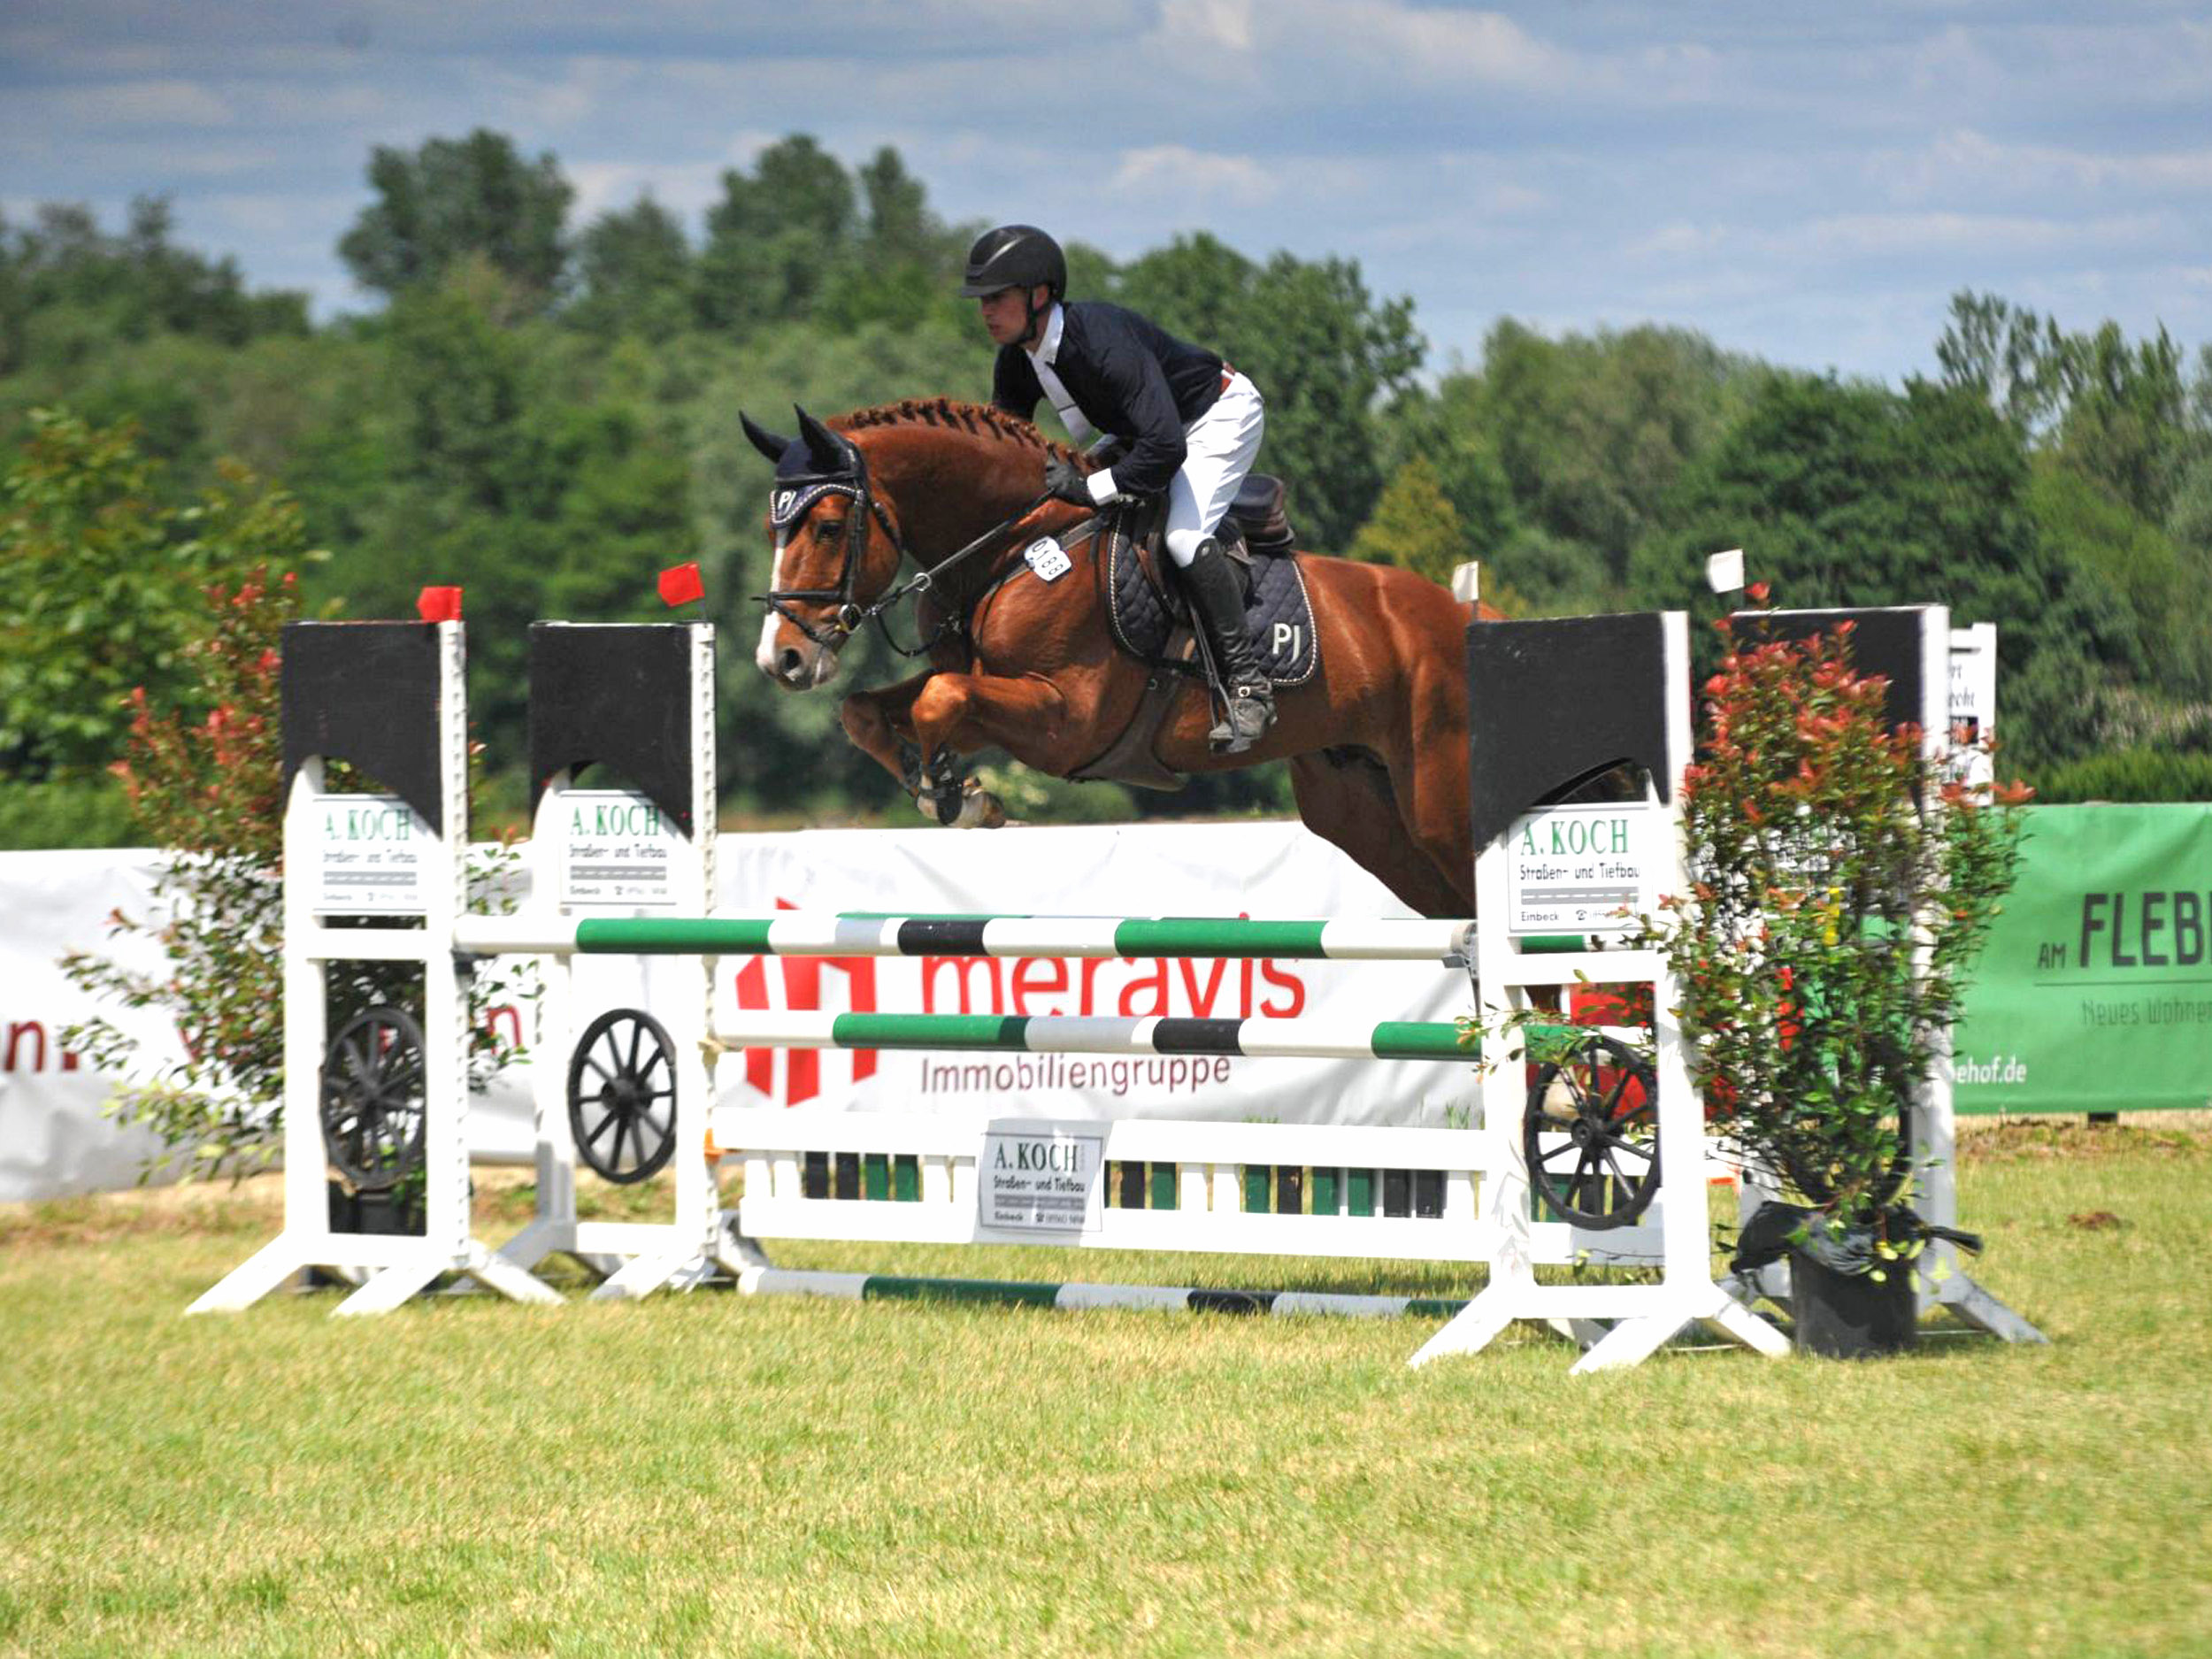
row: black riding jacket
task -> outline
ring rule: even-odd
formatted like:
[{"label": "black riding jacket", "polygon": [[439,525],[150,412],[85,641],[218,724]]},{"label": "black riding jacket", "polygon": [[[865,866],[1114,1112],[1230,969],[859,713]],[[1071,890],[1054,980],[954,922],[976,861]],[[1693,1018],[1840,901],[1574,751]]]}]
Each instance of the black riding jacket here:
[{"label": "black riding jacket", "polygon": [[[1130,447],[1112,466],[1113,481],[1125,495],[1162,492],[1181,467],[1186,456],[1185,431],[1218,400],[1225,374],[1221,357],[1174,337],[1141,315],[1108,302],[1062,302],[1062,334],[1051,367],[1093,427],[1122,440]],[[993,404],[1021,419],[1030,420],[1043,393],[1029,353],[1018,344],[1000,347],[995,365]]]}]

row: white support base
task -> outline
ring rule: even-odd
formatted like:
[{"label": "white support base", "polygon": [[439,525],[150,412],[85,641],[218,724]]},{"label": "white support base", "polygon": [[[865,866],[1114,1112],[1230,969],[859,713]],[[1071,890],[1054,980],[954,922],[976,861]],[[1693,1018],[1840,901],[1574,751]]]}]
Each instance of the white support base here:
[{"label": "white support base", "polygon": [[1947,1308],[1962,1321],[1986,1333],[2012,1343],[2045,1344],[2049,1340],[2045,1334],[1969,1277],[1955,1271],[1936,1288],[1932,1299],[1935,1304]]},{"label": "white support base", "polygon": [[589,1301],[637,1300],[662,1288],[680,1292],[694,1290],[714,1277],[718,1270],[734,1280],[754,1264],[744,1256],[718,1245],[701,1251],[680,1251],[637,1256],[590,1293]]},{"label": "white support base", "polygon": [[407,1260],[386,1268],[341,1302],[334,1314],[349,1316],[392,1311],[429,1286],[441,1274],[454,1273],[471,1279],[487,1289],[518,1302],[557,1305],[565,1300],[532,1274],[505,1260],[473,1239],[457,1256],[422,1246]]},{"label": "white support base", "polygon": [[[1486,1289],[1430,1339],[1409,1362],[1415,1368],[1447,1356],[1478,1352],[1517,1320],[1541,1322],[1584,1344],[1586,1349],[1570,1374],[1584,1374],[1638,1364],[1688,1327],[1698,1324],[1772,1358],[1789,1353],[1788,1340],[1774,1326],[1734,1302],[1720,1286],[1708,1282],[1678,1286],[1495,1285]],[[1609,1330],[1601,1321],[1619,1314]]]},{"label": "white support base", "polygon": [[422,1238],[287,1231],[270,1242],[190,1304],[187,1314],[242,1311],[311,1268],[319,1268],[358,1284],[334,1312],[348,1314],[388,1311],[419,1293],[443,1274],[455,1273],[472,1279],[488,1289],[518,1302],[558,1304],[565,1299],[528,1271],[471,1239],[458,1255],[433,1245]]},{"label": "white support base", "polygon": [[188,1306],[187,1314],[242,1311],[308,1269],[316,1266],[337,1268],[342,1263],[323,1261],[288,1233],[280,1233]]}]

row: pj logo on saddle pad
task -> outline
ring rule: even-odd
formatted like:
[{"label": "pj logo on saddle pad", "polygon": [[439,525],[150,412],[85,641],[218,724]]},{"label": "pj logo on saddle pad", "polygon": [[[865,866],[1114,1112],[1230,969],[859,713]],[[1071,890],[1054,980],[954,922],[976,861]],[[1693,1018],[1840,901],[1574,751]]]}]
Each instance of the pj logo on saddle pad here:
[{"label": "pj logo on saddle pad", "polygon": [[[1296,687],[1311,679],[1317,666],[1317,646],[1310,600],[1294,556],[1256,556],[1250,561],[1246,601],[1247,625],[1263,668],[1277,688]],[[1149,664],[1163,662],[1174,618],[1170,613],[1169,600],[1127,538],[1116,534],[1110,549],[1110,618],[1116,640],[1124,649]]]}]

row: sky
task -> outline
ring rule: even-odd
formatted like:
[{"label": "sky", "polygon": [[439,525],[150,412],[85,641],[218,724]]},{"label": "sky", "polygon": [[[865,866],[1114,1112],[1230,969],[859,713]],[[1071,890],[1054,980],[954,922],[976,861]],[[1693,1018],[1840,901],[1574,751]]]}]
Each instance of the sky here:
[{"label": "sky", "polygon": [[2135,337],[2165,327],[2191,353],[2212,341],[2212,0],[1939,4],[1911,0],[1685,0],[1483,7],[1420,0],[0,0],[0,211],[19,225],[42,201],[86,203],[114,230],[134,195],[170,196],[181,242],[236,261],[250,285],[308,289],[319,318],[371,308],[334,250],[366,204],[370,152],[488,127],[557,159],[578,192],[572,227],[649,192],[696,230],[722,175],[785,134],[807,132],[850,165],[894,145],[949,222],[1034,221],[1124,260],[1201,229],[1248,254],[1356,259],[1372,293],[1411,297],[1436,371],[1479,364],[1484,335],[1508,316],[1555,336],[1656,321],[1783,365],[1889,381],[1930,372],[1954,292],[1990,292],[2084,330],[2111,318]]}]

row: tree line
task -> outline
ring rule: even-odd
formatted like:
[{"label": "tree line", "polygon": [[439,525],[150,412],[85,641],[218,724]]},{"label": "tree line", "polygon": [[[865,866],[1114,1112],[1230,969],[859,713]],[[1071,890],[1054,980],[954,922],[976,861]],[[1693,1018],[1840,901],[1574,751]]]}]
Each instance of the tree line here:
[{"label": "tree line", "polygon": [[[369,200],[337,250],[376,307],[317,325],[302,295],[250,289],[234,262],[179,246],[165,204],[142,200],[119,231],[66,204],[0,227],[0,844],[129,838],[106,767],[121,748],[130,687],[184,708],[197,695],[184,651],[203,589],[256,559],[295,567],[309,613],[407,617],[422,585],[463,585],[472,628],[472,701],[502,804],[519,808],[525,631],[533,618],[652,619],[656,571],[696,557],[724,631],[725,800],[765,821],[818,822],[896,806],[836,726],[833,699],[778,695],[749,667],[754,595],[766,586],[765,466],[740,432],[740,409],[785,428],[793,402],[822,414],[917,396],[987,396],[991,351],[956,284],[975,226],[944,222],[893,148],[851,166],[801,134],[727,171],[696,225],[647,197],[579,223],[559,162],[485,131],[373,153]],[[1285,476],[1303,545],[1447,576],[1463,559],[1482,561],[1486,596],[1515,616],[1655,606],[1717,610],[1701,579],[1708,553],[1735,545],[1789,605],[1948,602],[1960,619],[1999,624],[2007,759],[2046,790],[2212,795],[2212,355],[2105,325],[2082,334],[1989,294],[1956,295],[1930,373],[1897,389],[1733,355],[1692,331],[1647,326],[1548,338],[1509,319],[1494,326],[1477,361],[1432,368],[1410,299],[1374,295],[1352,258],[1256,257],[1197,234],[1121,263],[1071,239],[1071,292],[1128,303],[1245,368],[1269,401],[1263,468]],[[1284,783],[1267,768],[1164,798],[1020,780],[1038,816],[1106,817],[1280,804]],[[854,667],[890,674],[887,652]]]}]

